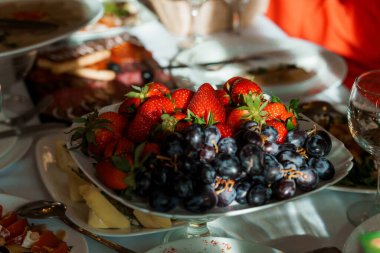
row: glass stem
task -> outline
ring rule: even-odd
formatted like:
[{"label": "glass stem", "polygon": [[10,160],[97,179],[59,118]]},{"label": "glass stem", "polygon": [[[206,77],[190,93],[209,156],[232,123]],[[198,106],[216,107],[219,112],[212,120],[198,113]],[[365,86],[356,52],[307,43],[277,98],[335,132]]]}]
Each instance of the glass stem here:
[{"label": "glass stem", "polygon": [[377,172],[377,185],[375,199],[374,203],[377,209],[380,209],[380,156],[376,154],[374,157],[374,165]]},{"label": "glass stem", "polygon": [[203,221],[190,221],[187,228],[187,236],[188,238],[197,237],[202,237],[209,236],[210,234],[210,232],[207,226],[207,222]]},{"label": "glass stem", "polygon": [[197,32],[196,31],[195,26],[196,20],[199,15],[200,9],[203,3],[202,2],[198,3],[194,2],[195,1],[190,1],[190,6],[191,18],[190,22],[189,39],[192,41],[196,41],[196,40],[199,36]]}]

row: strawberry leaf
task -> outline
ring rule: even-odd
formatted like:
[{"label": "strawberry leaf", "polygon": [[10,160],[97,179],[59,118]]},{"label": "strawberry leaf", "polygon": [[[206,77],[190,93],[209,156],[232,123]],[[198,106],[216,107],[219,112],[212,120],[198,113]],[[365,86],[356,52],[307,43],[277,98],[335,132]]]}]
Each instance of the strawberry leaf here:
[{"label": "strawberry leaf", "polygon": [[130,172],[132,169],[132,167],[130,163],[127,159],[123,158],[120,156],[112,156],[111,160],[112,160],[113,165],[117,168],[123,171],[124,172]]}]

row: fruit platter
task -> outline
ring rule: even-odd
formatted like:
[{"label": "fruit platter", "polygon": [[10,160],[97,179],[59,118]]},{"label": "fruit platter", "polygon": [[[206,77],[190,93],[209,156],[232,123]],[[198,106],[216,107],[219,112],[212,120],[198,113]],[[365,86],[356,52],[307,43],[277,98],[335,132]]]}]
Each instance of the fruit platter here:
[{"label": "fruit platter", "polygon": [[279,98],[264,93],[258,84],[249,79],[237,76],[225,81],[223,87],[217,89],[209,83],[204,83],[196,90],[182,88],[171,90],[161,83],[152,82],[128,92],[122,102],[110,105],[76,119],[68,132],[67,145],[74,160],[87,177],[107,195],[126,206],[159,216],[182,219],[215,218],[226,215],[239,215],[275,206],[316,192],[340,180],[347,175],[352,166],[352,156],[342,143],[305,116],[297,114],[297,100],[293,100],[287,105],[281,102]]}]

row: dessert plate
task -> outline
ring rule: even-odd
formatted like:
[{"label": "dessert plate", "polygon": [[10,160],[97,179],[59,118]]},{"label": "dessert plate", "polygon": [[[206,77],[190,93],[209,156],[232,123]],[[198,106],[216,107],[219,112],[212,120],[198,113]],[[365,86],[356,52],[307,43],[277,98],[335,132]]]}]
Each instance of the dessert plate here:
[{"label": "dessert plate", "polygon": [[[294,65],[300,68],[307,73],[306,77],[300,78],[300,72],[290,74],[290,72],[282,72],[283,74],[278,76],[278,80],[267,81],[267,83],[259,83],[266,93],[275,95],[279,97],[284,101],[288,101],[293,98],[303,98],[315,95],[334,87],[340,86],[347,73],[347,67],[345,61],[339,56],[315,44],[304,40],[291,38],[279,39],[267,39],[251,37],[239,37],[238,40],[232,36],[231,38],[215,39],[203,42],[178,54],[176,61],[180,64],[187,64],[191,66],[186,75],[197,87],[206,81],[216,86],[224,83],[229,77],[236,76],[255,76],[255,74],[249,75],[249,71],[256,70],[263,73],[271,69]],[[208,67],[200,67],[199,64],[245,57],[252,57],[254,60],[245,61]]]},{"label": "dessert plate", "polygon": [[[29,136],[23,137],[11,137],[4,139],[0,139],[0,174],[6,171],[17,161],[24,156],[31,146],[33,142],[33,138]],[[4,125],[0,124],[0,131],[4,131],[9,129],[11,127]],[[15,114],[9,111],[6,111],[5,114],[10,117],[15,116]]]},{"label": "dessert plate", "polygon": [[380,231],[380,214],[378,214],[368,219],[354,229],[349,236],[344,245],[342,253],[364,253],[359,243],[359,236],[367,232],[369,232]]},{"label": "dessert plate", "polygon": [[[37,224],[42,224],[46,225],[49,230],[54,231],[65,231],[66,236],[64,239],[70,247],[72,246],[70,253],[88,253],[88,249],[86,240],[85,240],[84,236],[57,220],[51,219],[31,219],[30,222]],[[0,193],[0,203],[4,208],[4,214],[8,211],[16,209],[19,206],[28,202],[28,200],[18,197],[10,195]]]},{"label": "dessert plate", "polygon": [[145,252],[148,253],[167,253],[171,252],[192,253],[196,252],[219,253],[223,252],[246,253],[281,253],[282,251],[262,245],[257,244],[252,242],[244,241],[230,238],[216,237],[197,237],[199,238],[194,238],[179,240],[167,243],[156,247]]},{"label": "dessert plate", "polygon": [[[217,218],[223,216],[240,215],[276,206],[317,192],[325,188],[334,184],[347,175],[352,166],[352,154],[345,148],[344,144],[334,137],[330,135],[332,142],[332,148],[330,153],[327,157],[333,164],[335,168],[335,175],[333,179],[320,182],[315,190],[308,192],[297,192],[294,197],[286,200],[277,201],[272,201],[265,205],[255,207],[234,203],[226,207],[216,207],[200,214],[196,213],[192,213],[180,207],[178,207],[166,213],[160,213],[153,210],[146,201],[138,198],[137,197],[131,200],[127,200],[118,195],[110,189],[104,186],[96,176],[93,164],[96,161],[84,155],[79,150],[74,150],[70,151],[72,156],[80,168],[92,182],[96,185],[112,198],[129,207],[135,209],[160,216],[177,219]],[[110,111],[116,111],[119,105],[120,104],[115,104],[103,108],[99,110],[99,113]],[[310,120],[308,121],[299,121],[302,122],[301,128],[310,129],[316,125]],[[69,140],[70,136],[67,137]]]},{"label": "dessert plate", "polygon": [[62,133],[57,133],[44,136],[37,141],[35,151],[35,155],[38,171],[43,182],[47,190],[53,199],[64,202],[67,206],[67,216],[71,219],[79,226],[96,234],[104,236],[119,237],[131,236],[148,234],[176,229],[182,226],[179,222],[173,221],[173,227],[165,229],[150,229],[132,225],[130,229],[105,229],[93,228],[87,224],[88,206],[83,202],[81,203],[72,201],[69,196],[69,192],[67,174],[58,168],[56,161],[56,152],[55,144],[57,140],[65,140],[67,137]]},{"label": "dessert plate", "polygon": [[63,39],[86,25],[98,19],[103,14],[103,9],[100,1],[86,0],[75,0],[71,1],[61,0],[3,0],[0,4],[0,18],[11,20],[13,19],[17,20],[21,19],[26,20],[41,21],[48,22],[56,27],[53,29],[34,29],[22,30],[9,28],[0,42],[0,57],[5,57],[28,52],[57,41]]}]

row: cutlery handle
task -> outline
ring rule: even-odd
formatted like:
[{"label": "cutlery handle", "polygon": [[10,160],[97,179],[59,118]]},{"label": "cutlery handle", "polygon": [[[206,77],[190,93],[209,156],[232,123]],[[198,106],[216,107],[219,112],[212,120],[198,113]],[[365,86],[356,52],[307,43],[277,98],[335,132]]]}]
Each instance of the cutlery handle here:
[{"label": "cutlery handle", "polygon": [[126,248],[118,244],[103,238],[87,230],[80,227],[70,220],[67,216],[62,216],[64,217],[60,217],[61,221],[62,221],[67,225],[72,228],[81,233],[104,245],[120,253],[138,253],[134,251]]}]

